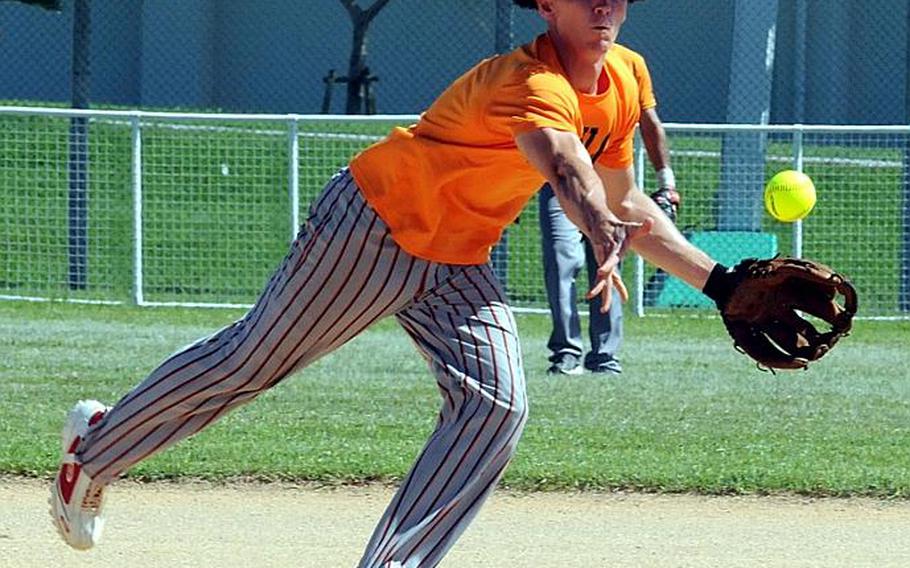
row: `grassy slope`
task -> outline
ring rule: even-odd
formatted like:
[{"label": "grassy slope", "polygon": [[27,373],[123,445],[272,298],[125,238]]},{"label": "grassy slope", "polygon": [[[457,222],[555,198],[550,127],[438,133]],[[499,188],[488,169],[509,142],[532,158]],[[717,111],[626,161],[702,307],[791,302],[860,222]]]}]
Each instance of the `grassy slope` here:
[{"label": "grassy slope", "polygon": [[[859,322],[856,333],[822,362],[806,372],[773,375],[759,372],[731,348],[718,320],[687,318],[628,319],[624,360],[626,372],[621,378],[581,377],[555,379],[544,376],[547,319],[538,316],[519,317],[532,409],[529,425],[504,482],[523,489],[623,487],[665,491],[740,492],[794,491],[816,494],[856,494],[906,496],[910,491],[910,379],[907,375],[909,322]],[[246,475],[341,482],[401,478],[433,427],[439,402],[434,382],[407,338],[388,321],[234,413],[201,434],[138,466],[130,474],[145,478],[192,476],[219,478]],[[94,397],[113,402],[168,353],[238,317],[239,312],[35,304],[0,302],[0,472],[44,476],[55,468],[63,412],[79,397]]]}]

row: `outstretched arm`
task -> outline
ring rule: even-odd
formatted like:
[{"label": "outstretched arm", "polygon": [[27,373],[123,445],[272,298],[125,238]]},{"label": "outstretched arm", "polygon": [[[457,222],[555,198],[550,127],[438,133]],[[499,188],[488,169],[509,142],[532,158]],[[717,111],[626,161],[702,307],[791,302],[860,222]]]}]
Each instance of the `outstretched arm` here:
[{"label": "outstretched arm", "polygon": [[634,240],[630,246],[650,262],[683,280],[698,290],[703,290],[709,275],[717,263],[704,252],[687,241],[668,217],[660,213],[659,207],[636,187],[632,168],[620,169],[610,169],[597,165],[596,171],[607,191],[607,201],[611,210],[620,218],[628,221],[639,222],[648,218],[653,219],[653,227],[650,232]]}]

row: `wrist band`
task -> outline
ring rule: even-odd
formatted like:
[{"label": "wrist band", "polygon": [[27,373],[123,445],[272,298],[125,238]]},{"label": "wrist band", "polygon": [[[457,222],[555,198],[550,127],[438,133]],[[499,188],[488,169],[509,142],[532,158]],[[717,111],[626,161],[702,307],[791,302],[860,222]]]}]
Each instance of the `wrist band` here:
[{"label": "wrist band", "polygon": [[656,171],[656,176],[658,188],[676,188],[675,176],[672,168],[668,166]]},{"label": "wrist band", "polygon": [[732,290],[732,284],[728,276],[729,268],[718,262],[712,270],[702,290],[704,294],[714,301],[719,306],[725,302]]}]

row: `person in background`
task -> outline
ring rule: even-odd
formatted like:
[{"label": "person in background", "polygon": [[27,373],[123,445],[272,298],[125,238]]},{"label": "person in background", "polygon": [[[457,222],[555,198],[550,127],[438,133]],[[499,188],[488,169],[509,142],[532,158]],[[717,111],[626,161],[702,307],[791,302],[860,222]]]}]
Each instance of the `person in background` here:
[{"label": "person in background", "polygon": [[[539,211],[545,282],[552,324],[552,331],[547,345],[550,351],[548,374],[578,375],[586,369],[594,373],[620,374],[622,369],[618,355],[623,336],[623,310],[615,289],[610,309],[603,313],[599,296],[589,300],[589,338],[591,349],[582,359],[584,347],[577,301],[576,279],[583,265],[587,268],[589,285],[593,285],[597,267],[597,261],[588,241],[564,213],[558,199],[549,184],[545,184],[539,195]],[[655,169],[658,189],[650,195],[669,218],[675,223],[680,196],[676,189],[675,177],[670,162],[670,153],[666,134],[659,116],[650,74],[643,56],[617,42],[610,50],[629,66],[638,86],[638,98],[641,112],[639,124],[643,141],[650,161]]]}]

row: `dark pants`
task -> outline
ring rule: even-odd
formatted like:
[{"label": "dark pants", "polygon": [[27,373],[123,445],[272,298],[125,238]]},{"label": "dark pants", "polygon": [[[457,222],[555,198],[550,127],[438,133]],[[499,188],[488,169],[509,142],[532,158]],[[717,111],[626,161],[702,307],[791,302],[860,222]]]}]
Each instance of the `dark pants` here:
[{"label": "dark pants", "polygon": [[[562,210],[552,188],[547,184],[539,192],[539,211],[546,289],[553,327],[548,344],[552,354],[550,360],[556,360],[566,353],[581,357],[584,351],[577,302],[576,278],[585,262],[587,266],[589,286],[593,286],[597,268],[597,263],[590,245],[579,230],[568,218]],[[605,314],[600,313],[601,301],[599,297],[589,301],[590,320],[589,325],[590,351],[585,357],[585,367],[594,368],[615,358],[622,342],[622,307],[618,292],[614,289],[610,310]]]}]

